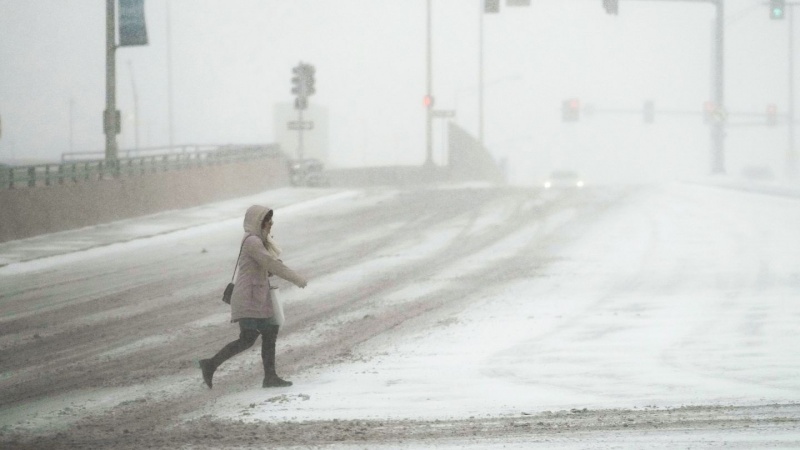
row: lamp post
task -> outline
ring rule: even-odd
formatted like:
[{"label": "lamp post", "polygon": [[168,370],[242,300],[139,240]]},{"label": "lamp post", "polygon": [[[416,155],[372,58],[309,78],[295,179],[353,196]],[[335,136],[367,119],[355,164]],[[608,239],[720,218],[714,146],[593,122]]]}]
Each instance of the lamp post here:
[{"label": "lamp post", "polygon": [[484,17],[485,13],[484,4],[484,0],[479,0],[479,34],[478,63],[479,67],[478,74],[478,104],[479,116],[478,139],[481,146],[483,148],[484,140],[483,136],[484,122],[483,78],[484,74],[483,49],[484,43]]},{"label": "lamp post", "polygon": [[167,0],[165,3],[166,11],[166,44],[167,72],[167,92],[168,120],[168,141],[170,149],[172,149],[174,145],[173,95],[172,52],[171,14],[171,1]]},{"label": "lamp post", "polygon": [[789,178],[794,179],[798,176],[797,159],[797,155],[795,151],[794,144],[795,139],[794,136],[795,118],[794,111],[795,100],[794,95],[794,17],[794,6],[800,6],[800,3],[790,3],[788,10],[788,18],[789,34],[788,32],[789,45],[788,49],[789,53],[789,95],[788,118],[788,136],[787,165],[786,171]]},{"label": "lamp post", "polygon": [[116,57],[115,59],[116,44],[115,27],[115,4],[116,0],[106,0],[106,109],[104,113],[105,153],[105,159],[108,164],[116,164],[118,151],[116,138],[117,130],[116,90],[115,75]]},{"label": "lamp post", "polygon": [[[722,0],[716,0],[712,2],[716,7],[716,13],[714,39],[715,43],[714,62],[714,69],[713,98],[716,105],[724,108],[724,8]],[[725,129],[725,125],[724,120],[718,120],[711,126],[712,142],[712,159],[711,172],[715,174],[725,174],[725,151],[724,147]]]},{"label": "lamp post", "polygon": [[432,83],[432,43],[431,16],[432,0],[426,0],[427,13],[426,66],[426,95],[425,99],[426,115],[426,154],[425,167],[433,167],[432,118],[433,108]]}]

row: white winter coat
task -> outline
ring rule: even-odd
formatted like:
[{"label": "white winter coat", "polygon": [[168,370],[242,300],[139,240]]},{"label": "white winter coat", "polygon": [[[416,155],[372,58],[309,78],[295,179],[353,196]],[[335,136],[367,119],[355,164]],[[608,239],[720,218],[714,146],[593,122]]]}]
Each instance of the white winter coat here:
[{"label": "white winter coat", "polygon": [[261,224],[270,209],[259,205],[254,205],[247,209],[244,221],[244,229],[245,233],[235,281],[235,285],[231,300],[231,321],[237,321],[243,318],[268,318],[273,316],[272,306],[269,297],[270,284],[269,279],[270,273],[278,276],[304,288],[307,282],[302,276],[290,269],[279,260],[280,250],[270,236],[261,236]]}]

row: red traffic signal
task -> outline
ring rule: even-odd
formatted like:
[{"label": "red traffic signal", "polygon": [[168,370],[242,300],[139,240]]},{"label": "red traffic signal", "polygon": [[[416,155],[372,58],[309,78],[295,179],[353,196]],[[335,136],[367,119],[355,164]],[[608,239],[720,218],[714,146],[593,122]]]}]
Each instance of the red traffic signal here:
[{"label": "red traffic signal", "polygon": [[433,96],[429,95],[425,95],[423,98],[423,105],[427,108],[431,108],[433,105],[434,101]]}]

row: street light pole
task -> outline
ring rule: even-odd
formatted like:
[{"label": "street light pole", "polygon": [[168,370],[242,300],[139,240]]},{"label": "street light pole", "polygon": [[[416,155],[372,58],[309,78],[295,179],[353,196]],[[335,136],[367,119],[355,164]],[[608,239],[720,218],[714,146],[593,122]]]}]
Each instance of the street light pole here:
[{"label": "street light pole", "polygon": [[479,0],[479,34],[478,57],[478,63],[479,67],[478,74],[478,103],[479,117],[478,140],[482,148],[483,147],[484,141],[484,88],[483,84],[484,70],[483,56],[484,38],[484,0]]},{"label": "street light pole", "polygon": [[427,0],[426,4],[427,10],[427,41],[426,74],[426,97],[430,103],[426,105],[426,155],[425,166],[433,167],[433,161],[432,126],[433,99],[432,92],[432,41],[431,18],[432,0]]},{"label": "street light pole", "polygon": [[[716,0],[713,2],[716,7],[715,34],[714,74],[713,99],[718,108],[724,108],[724,9],[722,0]],[[725,174],[725,168],[724,142],[725,134],[725,117],[715,120],[711,127],[712,149],[712,165],[711,170],[713,174]]]},{"label": "street light pole", "polygon": [[798,176],[797,163],[797,155],[794,148],[794,137],[795,119],[794,110],[795,106],[794,87],[794,27],[794,6],[799,6],[800,4],[791,4],[788,9],[789,27],[788,40],[789,38],[789,94],[788,117],[788,135],[787,164],[786,171],[787,175],[790,179],[794,179]]},{"label": "street light pole", "polygon": [[172,66],[173,62],[172,57],[172,44],[171,21],[171,1],[167,0],[165,3],[166,9],[166,31],[167,82],[168,129],[168,143],[171,150],[174,146],[174,131],[173,108],[173,79]]},{"label": "street light pole", "polygon": [[117,129],[116,116],[116,97],[115,68],[116,64],[115,53],[116,48],[115,23],[115,4],[116,0],[106,0],[106,92],[106,109],[104,115],[104,130],[106,139],[105,152],[105,159],[108,164],[116,164],[118,150],[116,138]]}]

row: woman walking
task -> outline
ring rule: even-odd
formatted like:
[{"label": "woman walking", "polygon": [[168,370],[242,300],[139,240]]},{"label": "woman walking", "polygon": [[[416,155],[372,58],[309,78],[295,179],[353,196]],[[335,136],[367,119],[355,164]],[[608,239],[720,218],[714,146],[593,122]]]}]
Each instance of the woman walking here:
[{"label": "woman walking", "polygon": [[275,348],[279,327],[273,316],[272,304],[269,297],[270,285],[269,276],[276,275],[304,289],[308,283],[305,278],[288,268],[278,258],[281,251],[269,233],[273,224],[273,210],[263,206],[255,205],[247,209],[244,220],[244,236],[237,265],[237,275],[231,301],[232,322],[238,322],[240,330],[239,339],[229,343],[210,359],[204,359],[199,361],[203,378],[208,387],[212,389],[212,381],[215,370],[226,360],[252,346],[260,334],[262,338],[262,348],[261,353],[264,371],[263,387],[280,387],[291,386],[292,382],[281,379],[277,374],[275,368]]}]

